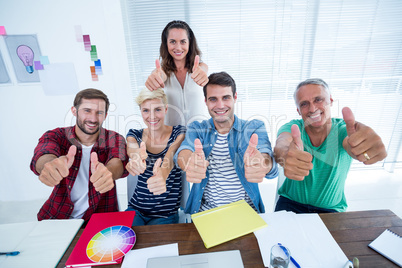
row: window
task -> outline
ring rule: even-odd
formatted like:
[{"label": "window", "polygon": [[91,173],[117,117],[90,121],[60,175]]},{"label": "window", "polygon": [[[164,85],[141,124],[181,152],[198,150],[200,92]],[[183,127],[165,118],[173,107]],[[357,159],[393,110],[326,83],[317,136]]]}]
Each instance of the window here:
[{"label": "window", "polygon": [[[400,151],[402,140],[402,85],[402,1],[398,0],[305,1],[289,0],[266,1],[234,0],[214,1],[210,0],[198,1],[170,1],[122,0],[122,8],[130,66],[131,81],[134,97],[144,84],[147,77],[155,67],[153,62],[159,57],[160,36],[163,29],[168,22],[175,19],[185,20],[193,29],[202,52],[202,58],[209,66],[209,72],[226,71],[235,79],[238,89],[238,102],[235,113],[244,119],[257,118],[265,121],[271,141],[275,145],[277,129],[290,119],[299,118],[293,99],[293,91],[299,82],[308,78],[318,77],[324,79],[330,86],[334,102],[332,113],[333,117],[342,117],[341,108],[347,105],[351,108],[357,120],[372,127],[382,138],[388,152],[386,163],[402,163],[402,155]],[[384,166],[384,161],[374,166],[379,167]]]}]

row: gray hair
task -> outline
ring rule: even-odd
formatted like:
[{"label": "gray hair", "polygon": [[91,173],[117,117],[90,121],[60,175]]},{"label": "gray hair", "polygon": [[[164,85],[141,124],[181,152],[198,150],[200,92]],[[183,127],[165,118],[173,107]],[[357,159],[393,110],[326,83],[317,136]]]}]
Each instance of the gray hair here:
[{"label": "gray hair", "polygon": [[311,78],[309,79],[308,79],[299,83],[294,93],[294,99],[296,106],[298,106],[297,99],[297,93],[301,87],[311,84],[318,85],[322,86],[329,96],[331,95],[329,87],[327,83],[323,80],[319,78]]}]

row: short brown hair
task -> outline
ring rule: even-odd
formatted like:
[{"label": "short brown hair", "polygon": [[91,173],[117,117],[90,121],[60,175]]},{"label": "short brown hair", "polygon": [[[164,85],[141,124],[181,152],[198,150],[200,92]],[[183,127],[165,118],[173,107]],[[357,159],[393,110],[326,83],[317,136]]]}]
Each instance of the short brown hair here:
[{"label": "short brown hair", "polygon": [[234,97],[236,93],[236,85],[234,80],[228,73],[224,72],[220,72],[216,73],[213,73],[209,75],[207,84],[203,87],[203,91],[205,99],[207,99],[207,89],[208,85],[218,85],[224,87],[231,87],[233,96]]},{"label": "short brown hair", "polygon": [[110,105],[108,97],[100,90],[92,88],[88,88],[88,89],[81,90],[81,91],[77,93],[76,97],[75,97],[73,105],[78,109],[78,108],[81,103],[82,99],[101,99],[105,101],[106,105],[106,114],[108,111],[109,105]]}]

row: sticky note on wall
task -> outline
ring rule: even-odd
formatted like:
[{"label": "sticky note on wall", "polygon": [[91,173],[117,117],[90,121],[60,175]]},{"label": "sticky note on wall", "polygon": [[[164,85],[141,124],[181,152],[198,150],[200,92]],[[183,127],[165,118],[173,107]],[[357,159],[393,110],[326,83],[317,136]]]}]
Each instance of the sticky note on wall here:
[{"label": "sticky note on wall", "polygon": [[50,64],[49,61],[48,56],[40,56],[40,62],[42,65],[46,65]]},{"label": "sticky note on wall", "polygon": [[97,75],[101,75],[103,74],[101,64],[101,60],[99,59],[96,61],[94,61],[95,67],[95,71]]},{"label": "sticky note on wall", "polygon": [[83,42],[83,38],[82,29],[80,25],[76,25],[75,27],[75,31],[76,37],[77,42]]},{"label": "sticky note on wall", "polygon": [[0,26],[0,35],[6,35],[6,33],[5,26]]},{"label": "sticky note on wall", "polygon": [[35,70],[44,70],[44,66],[42,65],[40,61],[34,61]]},{"label": "sticky note on wall", "polygon": [[91,51],[91,47],[90,36],[88,35],[83,35],[83,39],[84,43],[85,51]]},{"label": "sticky note on wall", "polygon": [[95,45],[91,45],[91,49],[90,53],[91,57],[91,61],[97,61],[98,59],[98,57],[96,47]]}]

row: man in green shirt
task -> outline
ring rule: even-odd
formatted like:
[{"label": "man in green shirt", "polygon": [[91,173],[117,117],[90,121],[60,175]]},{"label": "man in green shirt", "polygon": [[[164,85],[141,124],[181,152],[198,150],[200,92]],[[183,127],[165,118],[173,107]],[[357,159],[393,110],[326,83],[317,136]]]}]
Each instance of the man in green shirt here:
[{"label": "man in green shirt", "polygon": [[343,119],[331,118],[330,108],[333,102],[327,83],[320,79],[307,79],[299,84],[296,89],[294,95],[298,113],[303,117],[299,120],[293,120],[281,127],[278,132],[278,138],[274,149],[276,161],[284,168],[284,174],[287,178],[277,192],[280,196],[276,205],[275,211],[284,210],[300,213],[312,213],[341,212],[346,210],[347,206],[344,190],[345,181],[353,158],[367,165],[373,164],[384,159],[387,155],[383,142],[373,129],[355,120],[353,113],[348,107],[342,108]]}]

